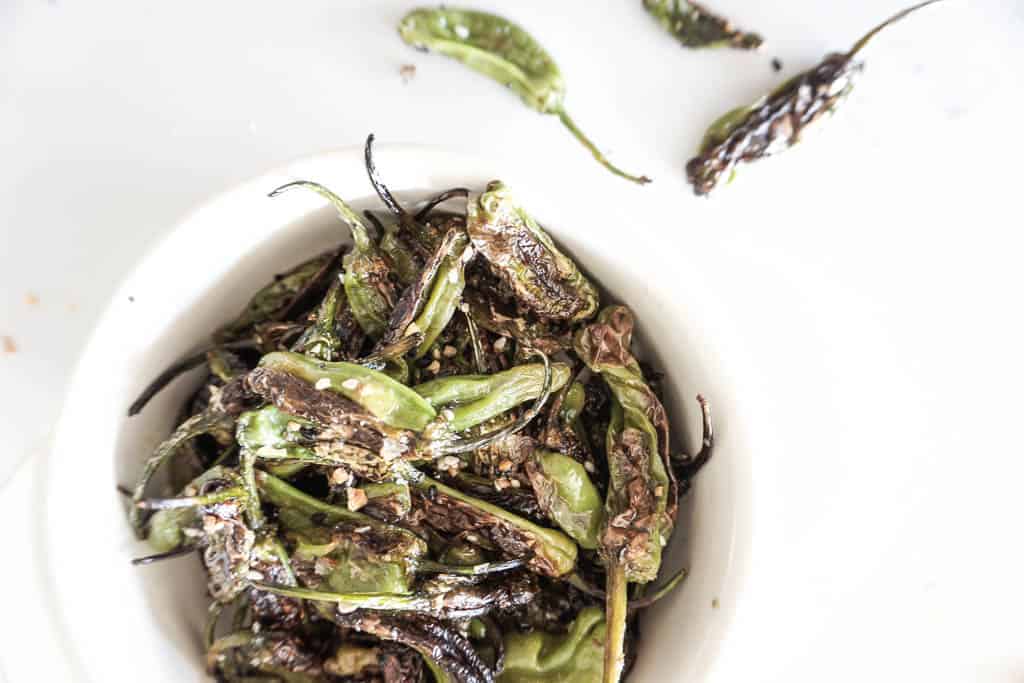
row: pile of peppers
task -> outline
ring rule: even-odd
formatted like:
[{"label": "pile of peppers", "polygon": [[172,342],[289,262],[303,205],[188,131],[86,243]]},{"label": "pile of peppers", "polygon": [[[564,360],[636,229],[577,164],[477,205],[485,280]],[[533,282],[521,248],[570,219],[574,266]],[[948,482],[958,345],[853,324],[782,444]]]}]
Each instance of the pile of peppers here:
[{"label": "pile of peppers", "polygon": [[658,388],[632,350],[633,314],[625,305],[602,305],[598,287],[497,180],[479,190],[453,188],[409,209],[394,197],[376,170],[371,135],[366,144],[366,169],[384,209],[358,213],[333,191],[308,180],[293,182],[270,193],[316,192],[337,211],[339,247],[313,257],[270,280],[234,320],[212,334],[207,344],[157,377],[129,410],[135,415],[166,385],[189,369],[203,374],[201,386],[182,407],[180,424],[143,464],[135,487],[127,490],[129,524],[155,553],[135,560],[140,566],[173,557],[198,556],[208,576],[207,670],[219,681],[342,681],[508,683],[619,681],[637,655],[637,615],[680,583],[685,571],[667,572],[661,557],[675,527],[679,496],[710,455],[713,444],[709,409],[702,398],[703,443],[692,458],[675,451]]}]

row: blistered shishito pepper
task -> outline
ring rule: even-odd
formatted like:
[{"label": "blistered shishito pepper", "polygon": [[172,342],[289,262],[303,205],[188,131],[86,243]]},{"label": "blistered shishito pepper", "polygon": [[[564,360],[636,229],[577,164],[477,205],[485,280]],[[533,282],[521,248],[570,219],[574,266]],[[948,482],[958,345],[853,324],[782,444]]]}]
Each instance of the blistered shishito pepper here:
[{"label": "blistered shishito pepper", "polygon": [[471,644],[456,628],[428,615],[404,613],[394,614],[368,610],[360,610],[344,613],[338,610],[323,606],[319,614],[341,626],[374,636],[382,640],[400,643],[418,652],[437,683],[495,683],[494,673],[480,657]]},{"label": "blistered shishito pepper", "polygon": [[644,6],[652,16],[684,46],[690,48],[704,48],[727,47],[743,49],[755,49],[761,45],[764,40],[759,35],[738,30],[727,20],[717,15],[698,3],[687,0],[643,0]]},{"label": "blistered shishito pepper", "polygon": [[381,344],[393,344],[409,334],[419,333],[421,338],[413,354],[413,358],[420,358],[428,351],[448,324],[458,306],[465,284],[465,265],[472,253],[468,238],[463,230],[452,229],[448,232],[412,283],[401,296],[394,308]]},{"label": "blistered shishito pepper", "polygon": [[301,446],[305,449],[296,453],[299,457],[290,461],[332,466],[343,466],[356,475],[374,481],[388,481],[395,477],[395,465],[400,461],[420,458],[417,452],[418,439],[413,431],[392,427],[370,413],[363,407],[340,394],[326,389],[317,389],[314,384],[285,371],[268,367],[259,367],[248,374],[247,383],[251,390],[283,413],[302,419],[272,425],[275,432],[268,437],[254,431],[252,441],[264,440],[269,448],[251,447],[243,449],[243,464],[246,471],[259,459],[288,463],[287,452],[280,447],[281,442]]},{"label": "blistered shishito pepper", "polygon": [[[520,563],[483,563],[470,567],[450,566],[427,559],[427,545],[417,536],[408,530],[382,522],[365,514],[325,503],[266,473],[258,473],[258,481],[263,500],[278,508],[278,517],[294,548],[292,563],[306,588],[337,594],[380,593],[379,601],[366,603],[357,597],[351,598],[351,607],[376,605],[379,609],[426,611],[421,602],[393,598],[411,591],[415,575],[425,573],[455,573],[478,576],[515,569]],[[333,601],[343,601],[336,595]]]},{"label": "blistered shishito pepper", "polygon": [[282,631],[256,631],[247,629],[236,631],[215,640],[208,648],[206,661],[208,671],[228,683],[238,683],[258,681],[281,681],[285,683],[316,683],[323,678],[310,672],[319,672],[323,664],[322,658],[311,649],[295,634]]},{"label": "blistered shishito pepper", "polygon": [[498,681],[502,683],[592,683],[600,678],[602,668],[603,644],[605,637],[605,620],[600,608],[586,607],[580,611],[566,633],[520,632],[509,633],[505,638],[505,669]]},{"label": "blistered shishito pepper", "polygon": [[879,31],[915,11],[940,0],[929,0],[897,13],[867,33],[848,52],[831,54],[815,67],[791,78],[756,103],[729,111],[710,126],[696,156],[686,164],[686,173],[696,195],[707,195],[723,180],[731,180],[738,166],[783,152],[799,142],[805,130],[828,114],[832,113],[852,90],[854,77],[862,70],[862,64],[856,60],[857,54]]},{"label": "blistered shishito pepper", "polygon": [[571,335],[565,325],[549,321],[529,320],[519,316],[509,316],[498,309],[486,294],[468,287],[464,293],[464,301],[467,305],[469,318],[481,327],[495,334],[514,339],[520,345],[551,355],[570,348],[572,343]]},{"label": "blistered shishito pepper", "polygon": [[582,422],[582,413],[585,402],[585,387],[579,382],[573,382],[553,401],[545,427],[539,437],[540,443],[547,448],[571,457],[583,465],[586,471],[592,473],[597,471],[596,464],[585,428]]},{"label": "blistered shishito pepper", "polygon": [[595,287],[581,272],[573,260],[561,252],[547,233],[513,198],[507,187],[501,181],[491,181],[483,193],[471,195],[467,205],[467,231],[474,246],[487,260],[493,269],[515,293],[517,300],[543,318],[561,321],[578,322],[591,318],[598,308],[599,296]]},{"label": "blistered shishito pepper", "polygon": [[144,465],[143,470],[133,491],[129,516],[129,521],[140,540],[145,535],[143,514],[139,504],[144,498],[146,487],[158,469],[172,457],[185,442],[200,436],[210,434],[223,443],[229,442],[235,425],[235,416],[215,408],[211,408],[188,419],[177,428],[168,439],[161,443]]},{"label": "blistered shishito pepper", "polygon": [[318,360],[329,361],[340,359],[342,353],[342,341],[337,332],[336,325],[340,307],[344,307],[345,303],[341,280],[334,281],[329,288],[317,311],[316,320],[303,334],[297,342],[295,346],[305,354]]},{"label": "blistered shishito pepper", "polygon": [[[434,380],[414,386],[413,390],[436,409],[445,408],[443,415],[448,427],[455,432],[460,432],[482,423],[528,401],[539,398],[542,394],[545,372],[543,364],[525,364],[491,375],[457,375]],[[551,367],[550,391],[557,391],[568,381],[570,374],[569,366],[555,362]]]},{"label": "blistered shishito pepper", "polygon": [[134,505],[141,509],[156,509],[147,522],[147,542],[159,553],[168,553],[190,545],[188,529],[200,529],[203,508],[246,499],[246,494],[238,475],[230,469],[218,466],[204,472],[183,488],[179,498],[150,501],[142,500]]},{"label": "blistered shishito pepper", "polygon": [[597,161],[614,174],[640,184],[650,182],[649,178],[626,173],[609,162],[596,146],[578,129],[564,108],[565,82],[557,64],[541,45],[521,27],[502,17],[484,12],[441,7],[437,9],[416,9],[406,15],[400,23],[399,32],[406,42],[416,48],[438,52],[453,58],[508,87],[521,97],[524,104],[541,113],[556,115],[566,127],[592,154]]},{"label": "blistered shishito pepper", "polygon": [[600,534],[599,551],[606,566],[608,639],[604,683],[618,682],[622,670],[628,582],[647,583],[656,578],[661,562],[662,549],[669,539],[674,525],[677,491],[669,456],[668,420],[662,405],[648,384],[630,348],[633,330],[633,316],[625,306],[611,306],[602,310],[595,322],[577,332],[574,348],[577,354],[592,371],[599,373],[611,390],[613,401],[606,446],[609,474],[605,522]]},{"label": "blistered shishito pepper", "polygon": [[296,187],[309,189],[324,197],[333,205],[342,221],[349,226],[353,239],[353,248],[344,256],[343,263],[344,270],[343,281],[348,304],[361,327],[370,337],[377,338],[383,334],[396,297],[390,262],[373,241],[368,227],[360,216],[354,211],[337,195],[324,186],[308,181],[297,181],[281,186],[270,193],[271,198]]},{"label": "blistered shishito pepper", "polygon": [[[288,597],[336,604],[346,612],[358,609],[429,615],[444,619],[459,620],[477,617],[496,609],[508,610],[528,603],[536,593],[535,579],[525,572],[514,573],[508,576],[476,582],[468,582],[459,577],[439,577],[422,582],[417,590],[412,592],[405,590],[390,592],[373,589],[393,584],[397,587],[405,586],[404,581],[387,575],[387,567],[373,561],[356,563],[352,560],[326,554],[317,558],[318,565],[323,568],[325,559],[335,565],[337,574],[331,573],[322,582],[319,577],[313,582],[321,584],[319,588],[300,588],[255,582],[254,587]],[[334,589],[334,584],[353,587],[347,590]],[[296,557],[296,564],[301,567],[301,560]]]},{"label": "blistered shishito pepper", "polygon": [[526,471],[541,508],[554,522],[583,548],[592,550],[598,547],[598,537],[604,518],[603,502],[599,492],[590,479],[582,464],[567,455],[545,450],[536,450],[526,464]]},{"label": "blistered shishito pepper", "polygon": [[485,537],[510,557],[523,557],[531,571],[553,577],[568,575],[574,568],[578,551],[576,543],[559,531],[544,528],[494,505],[472,497],[429,477],[422,477],[413,482],[415,492],[414,505],[423,515],[427,524],[443,532],[455,534],[470,531]]},{"label": "blistered shishito pepper", "polygon": [[373,224],[380,236],[379,247],[390,259],[395,273],[400,283],[406,287],[414,282],[423,264],[423,260],[419,255],[418,251],[412,248],[407,239],[402,233],[402,225],[400,221],[390,220],[386,223],[372,211],[364,211],[363,215]]},{"label": "blistered shishito pepper", "polygon": [[421,430],[436,417],[436,412],[427,401],[416,392],[382,373],[354,363],[342,362],[325,363],[316,361],[300,354],[285,352],[277,352],[265,355],[260,361],[260,366],[285,372],[301,379],[320,390],[337,393],[354,402],[391,427],[402,429]]},{"label": "blistered shishito pepper", "polygon": [[[555,383],[555,373],[546,359],[539,372],[523,371],[523,380],[512,391],[488,396],[443,411],[442,415],[428,422],[436,413],[428,401],[410,389],[379,373],[354,364],[315,362],[301,355],[281,352],[266,355],[246,379],[248,388],[284,412],[315,424],[317,428],[307,435],[298,423],[294,432],[277,438],[310,446],[314,455],[306,461],[321,464],[344,465],[360,476],[377,482],[390,480],[401,474],[395,468],[403,461],[430,459],[481,448],[495,440],[517,432],[530,423],[542,409]],[[478,424],[533,398],[533,405],[504,427],[482,435],[462,436],[458,433]],[[249,472],[260,452],[254,449],[243,449],[244,471]],[[558,371],[560,385],[567,379],[568,369]],[[280,454],[272,447],[267,453],[271,459]],[[277,425],[278,432],[288,426]]]},{"label": "blistered shishito pepper", "polygon": [[156,510],[148,526],[154,548],[161,551],[160,555],[136,560],[135,564],[146,564],[153,560],[192,550],[201,550],[203,562],[208,572],[208,590],[216,602],[229,603],[248,587],[250,569],[264,557],[254,552],[258,542],[257,534],[242,520],[243,513],[250,511],[252,502],[239,474],[230,468],[213,467],[183,489],[181,497],[138,501],[133,507],[140,510]]}]

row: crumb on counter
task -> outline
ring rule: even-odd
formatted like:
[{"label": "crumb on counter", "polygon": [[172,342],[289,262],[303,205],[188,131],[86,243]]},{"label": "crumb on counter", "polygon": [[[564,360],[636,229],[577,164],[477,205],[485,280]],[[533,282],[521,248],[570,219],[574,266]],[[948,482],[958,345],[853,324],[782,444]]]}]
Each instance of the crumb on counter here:
[{"label": "crumb on counter", "polygon": [[771,60],[771,65],[774,71],[777,72],[781,71],[783,67],[781,60],[776,57]]},{"label": "crumb on counter", "polygon": [[0,337],[0,346],[2,346],[3,353],[7,354],[11,354],[16,353],[18,349],[16,344],[13,338],[7,335]]},{"label": "crumb on counter", "polygon": [[412,64],[403,64],[399,69],[399,73],[404,83],[409,83],[413,79],[416,74],[416,66]]},{"label": "crumb on counter", "polygon": [[719,600],[717,597],[712,599],[711,603],[711,607],[714,609],[718,609],[720,605]]},{"label": "crumb on counter", "polygon": [[32,292],[25,293],[24,299],[25,303],[30,306],[35,306],[39,304],[40,300],[38,295]]}]

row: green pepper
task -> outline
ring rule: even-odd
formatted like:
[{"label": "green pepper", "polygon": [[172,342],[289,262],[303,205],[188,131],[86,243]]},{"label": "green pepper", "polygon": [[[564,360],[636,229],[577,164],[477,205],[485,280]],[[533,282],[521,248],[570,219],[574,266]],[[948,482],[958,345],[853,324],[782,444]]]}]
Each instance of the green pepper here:
[{"label": "green pepper", "polygon": [[411,285],[416,279],[422,267],[422,262],[415,250],[411,248],[402,234],[402,222],[391,219],[386,224],[375,213],[368,211],[363,211],[364,215],[376,228],[380,236],[379,247],[390,259],[395,273],[400,283],[405,286]]},{"label": "green pepper", "polygon": [[320,615],[343,627],[365,633],[385,641],[396,641],[418,652],[437,683],[493,683],[494,675],[482,660],[469,642],[455,627],[425,615],[405,612],[398,614],[360,610],[345,612],[330,608],[322,603],[317,606]]},{"label": "green pepper", "polygon": [[[544,377],[544,366],[540,364],[525,364],[491,375],[457,375],[434,380],[414,386],[413,390],[435,408],[448,407],[442,414],[448,427],[456,433],[482,423],[519,405],[540,396]],[[556,391],[568,381],[571,372],[569,367],[562,363],[554,363],[551,367],[552,377],[550,391]]]},{"label": "green pepper", "polygon": [[[329,589],[330,576],[317,588],[303,588],[264,583],[253,584],[256,588],[288,597],[338,605],[345,611],[362,609],[391,612],[402,612],[433,616],[444,619],[461,620],[483,615],[495,608],[511,609],[528,603],[537,593],[536,579],[524,572],[485,582],[467,581],[460,577],[440,576],[423,583],[416,592],[382,592],[378,590],[368,590],[344,592]],[[381,577],[381,569],[365,563],[352,576],[358,585],[362,585],[358,572],[371,572],[367,576]],[[347,573],[340,581],[343,583],[352,579]],[[317,561],[318,565],[328,556],[322,556]],[[373,582],[365,586],[374,587]]]},{"label": "green pepper", "polygon": [[409,288],[404,292],[394,308],[385,334],[377,346],[396,344],[403,338],[413,334],[420,334],[420,340],[412,356],[417,359],[426,354],[449,323],[457,308],[465,285],[464,267],[472,253],[468,238],[463,230],[453,230],[448,232]]},{"label": "green pepper", "polygon": [[503,673],[498,677],[498,683],[591,683],[600,680],[605,636],[605,620],[600,608],[587,607],[580,611],[566,633],[556,634],[539,632],[525,633],[509,633],[505,639],[505,664]]},{"label": "green pepper", "polygon": [[565,325],[557,322],[529,319],[520,315],[507,315],[499,310],[490,299],[489,295],[475,288],[467,286],[464,295],[464,302],[468,307],[468,317],[476,324],[494,334],[514,339],[520,347],[531,348],[549,355],[553,355],[570,348],[572,344],[571,335]]},{"label": "green pepper", "polygon": [[214,434],[221,440],[230,440],[235,418],[218,410],[209,410],[193,416],[181,424],[168,439],[161,443],[147,461],[132,494],[129,521],[140,539],[144,538],[144,525],[139,504],[143,499],[147,485],[158,469],[173,456],[184,442],[205,434]]},{"label": "green pepper", "polygon": [[335,525],[345,522],[357,527],[367,526],[376,531],[383,533],[399,533],[409,545],[408,554],[419,558],[425,554],[426,548],[422,541],[411,532],[382,522],[362,513],[329,504],[305,493],[284,481],[265,472],[259,472],[256,477],[262,500],[271,504],[280,509],[279,513],[287,512],[287,528],[299,531],[308,531],[316,527],[327,525]]},{"label": "green pepper", "polygon": [[[207,650],[207,667],[211,673],[216,671],[228,683],[254,683],[258,681],[278,681],[282,683],[317,683],[321,678],[303,672],[320,668],[321,658],[313,653],[293,634],[278,631],[256,632],[249,630],[240,630],[215,640]],[[246,675],[251,671],[267,674],[272,677]]]},{"label": "green pepper", "polygon": [[627,582],[647,583],[655,579],[661,563],[662,549],[667,543],[674,525],[677,490],[669,460],[668,421],[662,405],[644,379],[639,364],[630,349],[634,324],[631,312],[623,306],[611,306],[601,311],[596,321],[578,331],[574,346],[576,353],[591,370],[600,374],[613,395],[611,419],[608,427],[606,448],[609,473],[609,485],[605,506],[606,519],[599,538],[599,551],[606,566],[606,618],[608,623],[604,682],[613,683],[619,680],[624,661],[623,648],[627,607]]},{"label": "green pepper", "polygon": [[487,260],[493,269],[514,291],[517,299],[543,318],[573,323],[589,319],[598,310],[599,296],[596,288],[581,272],[573,260],[560,251],[548,234],[514,199],[506,186],[501,181],[491,181],[483,193],[470,196],[467,206],[467,231],[474,246]]},{"label": "green pepper", "polygon": [[597,471],[596,465],[586,430],[581,417],[585,402],[585,390],[583,384],[577,381],[570,384],[554,402],[548,416],[547,424],[539,436],[539,443],[549,449],[571,457],[584,466],[586,472],[592,473]]},{"label": "green pepper", "polygon": [[[159,553],[167,553],[188,545],[188,536],[187,529],[200,529],[202,508],[228,501],[243,499],[245,494],[237,475],[221,465],[206,470],[182,488],[179,498],[141,501],[134,506],[140,509],[156,509],[147,524],[147,542]],[[211,493],[200,494],[209,484],[224,481],[227,485]]]},{"label": "green pepper", "polygon": [[342,343],[336,331],[336,322],[339,311],[339,304],[344,302],[342,295],[342,285],[339,279],[332,283],[317,312],[316,322],[302,335],[296,345],[299,350],[313,358],[324,361],[333,361],[341,355]]},{"label": "green pepper", "polygon": [[598,149],[576,126],[564,108],[565,83],[558,66],[540,44],[521,27],[502,17],[484,12],[441,7],[437,9],[416,9],[406,15],[400,23],[399,32],[404,41],[419,49],[432,50],[453,58],[508,87],[521,97],[525,104],[540,113],[557,115],[563,124],[592,154],[597,161],[614,174],[640,184],[651,182],[646,176],[636,176],[625,172],[610,163]]},{"label": "green pepper", "polygon": [[391,264],[370,237],[369,229],[360,217],[337,195],[322,185],[308,181],[295,181],[275,189],[269,196],[274,197],[295,187],[310,189],[330,201],[341,219],[351,230],[354,245],[343,259],[344,270],[343,281],[348,304],[360,325],[369,337],[378,338],[384,333],[395,297],[395,288],[391,278]]},{"label": "green pepper", "polygon": [[736,29],[729,21],[713,13],[703,6],[690,0],[643,0],[644,8],[684,46],[690,48],[705,48],[728,47],[743,49],[755,49],[761,45],[764,40],[758,34],[744,32]]},{"label": "green pepper", "polygon": [[292,559],[297,565],[306,562],[317,565],[317,574],[322,576],[322,582],[316,588],[339,593],[372,593],[405,594],[410,593],[414,575],[414,564],[397,557],[388,561],[366,550],[358,543],[346,542],[342,543],[332,539],[325,544],[316,535],[310,537],[300,533],[291,535],[296,547]]},{"label": "green pepper", "polygon": [[283,371],[312,384],[319,389],[326,390],[339,394],[355,402],[388,425],[400,429],[422,430],[437,415],[431,405],[411,389],[380,372],[353,363],[341,362],[326,363],[316,361],[300,354],[285,352],[276,352],[265,355],[260,361],[260,366]]},{"label": "green pepper", "polygon": [[293,460],[309,462],[315,462],[316,458],[312,450],[302,443],[300,433],[304,429],[312,429],[312,423],[281,411],[272,404],[254,411],[249,411],[239,416],[236,427],[236,439],[241,449],[252,451],[262,459],[273,460]]},{"label": "green pepper", "polygon": [[816,66],[789,79],[752,105],[733,109],[714,122],[705,135],[697,154],[686,163],[687,177],[697,195],[708,195],[723,181],[730,182],[738,166],[772,156],[787,150],[798,143],[807,129],[834,112],[852,91],[854,79],[864,66],[855,59],[860,50],[880,31],[912,13],[939,0],[927,0],[895,14],[869,31],[848,52],[829,54]]},{"label": "green pepper", "polygon": [[[417,492],[416,505],[424,516],[426,523],[445,533],[458,533],[469,530],[479,533],[512,557],[526,556],[526,565],[535,572],[554,577],[564,576],[573,570],[578,552],[576,544],[562,532],[544,528],[494,505],[467,495],[434,479],[425,476],[411,483]],[[463,523],[472,523],[471,527],[465,528]]]},{"label": "green pepper", "polygon": [[[675,483],[669,463],[668,419],[663,406],[645,380],[638,363],[630,350],[634,323],[631,312],[622,305],[603,309],[596,322],[580,330],[575,341],[575,351],[591,370],[600,374],[613,394],[612,417],[607,434],[607,448],[610,483],[606,505],[608,518],[602,541],[608,562],[614,558],[624,563],[628,581],[645,583],[655,579],[660,565],[661,550],[671,535],[675,513]],[[634,518],[638,501],[648,505],[642,518]],[[619,526],[619,515],[633,515],[631,523]],[[641,489],[646,493],[637,500]]]},{"label": "green pepper", "polygon": [[591,481],[583,465],[570,457],[556,452],[536,450],[526,465],[526,470],[541,508],[557,525],[585,549],[595,549],[598,545],[598,535],[603,522],[603,502],[597,489]]},{"label": "green pepper", "polygon": [[420,561],[425,559],[427,548],[425,542],[410,531],[381,522],[362,513],[331,505],[313,497],[268,474],[260,473],[257,478],[264,501],[278,507],[278,519],[294,544],[293,563],[317,564],[315,575],[322,576],[323,582],[316,588],[342,593],[408,593]]},{"label": "green pepper", "polygon": [[417,359],[426,354],[448,324],[459,304],[465,284],[465,264],[472,253],[468,238],[463,231],[459,231],[438,269],[428,295],[419,314],[413,323],[418,331],[422,332],[423,339],[412,356]]}]

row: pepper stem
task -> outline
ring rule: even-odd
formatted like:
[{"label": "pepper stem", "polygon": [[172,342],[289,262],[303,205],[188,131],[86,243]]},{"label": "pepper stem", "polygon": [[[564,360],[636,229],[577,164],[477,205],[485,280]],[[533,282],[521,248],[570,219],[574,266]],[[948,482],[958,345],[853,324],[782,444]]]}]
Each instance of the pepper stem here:
[{"label": "pepper stem", "polygon": [[371,132],[367,138],[364,149],[364,159],[365,165],[370,182],[378,196],[391,212],[400,218],[408,218],[408,214],[403,207],[399,204],[390,191],[380,178],[374,162],[373,153],[373,144],[375,137]]},{"label": "pepper stem", "polygon": [[144,499],[135,503],[135,508],[148,511],[177,509],[193,507],[204,507],[245,497],[247,491],[238,487],[231,487],[208,494],[199,496],[185,496],[181,497]]},{"label": "pepper stem", "polygon": [[362,218],[335,193],[321,184],[310,181],[301,180],[288,183],[273,190],[268,196],[272,198],[297,187],[305,188],[313,191],[325,198],[333,205],[342,221],[348,225],[351,231],[356,250],[363,254],[372,251],[373,244],[370,238],[368,226],[363,222]]},{"label": "pepper stem", "polygon": [[470,191],[466,188],[459,187],[450,189],[442,192],[427,200],[414,217],[416,221],[424,221],[432,210],[444,202],[456,197],[468,197]]},{"label": "pepper stem", "polygon": [[870,30],[869,32],[859,39],[847,54],[847,58],[851,58],[857,54],[871,39],[881,31],[891,25],[922,8],[940,1],[941,0],[928,0],[904,9],[898,12]]},{"label": "pepper stem", "polygon": [[624,663],[624,647],[627,613],[627,584],[624,567],[617,563],[608,568],[606,588],[606,635],[603,678],[603,683],[619,683]]},{"label": "pepper stem", "polygon": [[240,468],[244,487],[249,499],[245,509],[252,529],[259,529],[263,524],[264,519],[260,504],[259,494],[256,482],[255,468],[256,456],[249,448],[242,448],[240,455]]},{"label": "pepper stem", "polygon": [[614,174],[638,184],[646,184],[651,182],[651,179],[646,176],[638,176],[630,174],[613,165],[585,134],[577,127],[575,123],[564,109],[559,109],[556,113],[563,124],[574,136],[580,142],[589,150],[596,160]]}]

